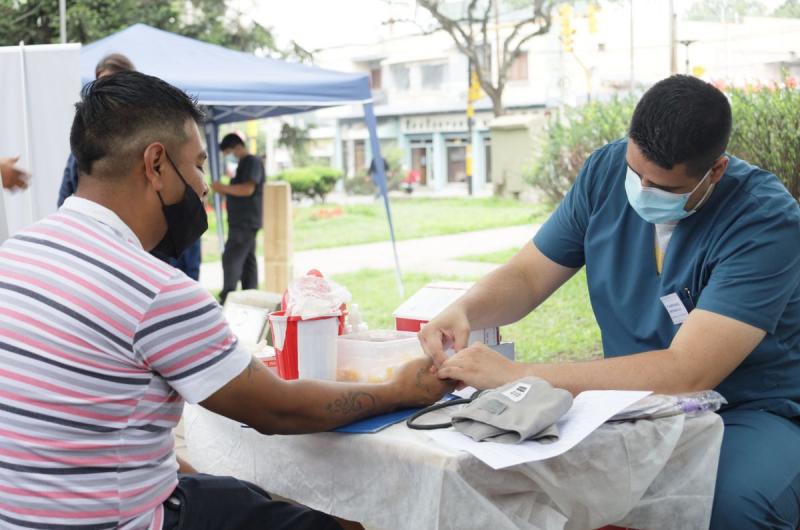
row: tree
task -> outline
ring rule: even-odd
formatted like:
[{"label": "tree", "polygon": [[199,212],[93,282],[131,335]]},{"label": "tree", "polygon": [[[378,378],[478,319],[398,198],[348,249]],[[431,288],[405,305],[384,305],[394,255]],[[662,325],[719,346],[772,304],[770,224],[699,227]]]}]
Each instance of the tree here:
[{"label": "tree", "polygon": [[792,18],[800,18],[800,0],[786,0],[781,6],[777,8],[773,14],[773,16],[777,17]]},{"label": "tree", "polygon": [[285,147],[291,151],[292,164],[296,167],[301,167],[309,164],[311,160],[309,149],[309,145],[311,141],[310,132],[314,125],[310,125],[305,127],[299,126],[293,126],[288,123],[284,123],[281,128],[279,138],[277,142],[279,146]]},{"label": "tree", "polygon": [[687,14],[688,20],[706,21],[740,22],[742,17],[762,14],[766,12],[766,8],[762,2],[757,0],[696,0],[690,7]]},{"label": "tree", "polygon": [[[470,0],[458,8],[453,10],[453,3],[445,0],[417,0],[419,5],[428,11],[438,25],[432,31],[444,31],[450,36],[461,53],[467,56],[473,66],[482,89],[491,100],[495,116],[504,114],[502,98],[509,70],[517,57],[523,52],[524,45],[536,36],[548,33],[551,26],[551,13],[558,0]],[[490,60],[486,52],[490,43],[496,40],[496,36],[489,35],[489,27],[497,17],[500,7],[500,3],[507,9],[516,10],[520,15],[500,42],[500,50],[495,50],[498,61],[496,79],[492,74]]]},{"label": "tree", "polygon": [[[217,0],[89,0],[70,0],[67,4],[68,41],[87,43],[97,40],[138,22],[207,42],[243,51],[290,56],[302,55],[294,52],[281,53],[277,48],[270,30],[246,19],[241,12],[227,7],[225,3]],[[27,44],[45,44],[59,42],[58,0],[0,0],[0,45],[14,45],[23,40]]]}]

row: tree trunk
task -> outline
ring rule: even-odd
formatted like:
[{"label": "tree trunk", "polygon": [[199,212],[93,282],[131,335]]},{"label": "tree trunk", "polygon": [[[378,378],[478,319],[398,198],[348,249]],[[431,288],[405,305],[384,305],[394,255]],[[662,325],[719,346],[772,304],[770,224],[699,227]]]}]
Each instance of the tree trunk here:
[{"label": "tree trunk", "polygon": [[502,91],[494,91],[489,95],[492,102],[493,111],[495,118],[505,114],[505,110],[502,103]]}]

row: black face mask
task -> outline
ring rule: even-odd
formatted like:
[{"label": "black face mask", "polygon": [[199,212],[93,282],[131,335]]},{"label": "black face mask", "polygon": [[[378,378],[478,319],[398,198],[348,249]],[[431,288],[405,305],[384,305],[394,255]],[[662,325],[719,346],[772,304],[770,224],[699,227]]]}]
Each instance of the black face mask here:
[{"label": "black face mask", "polygon": [[188,184],[168,154],[164,153],[185,186],[183,198],[179,202],[169,205],[165,204],[159,192],[157,192],[162,205],[162,209],[167,223],[167,231],[164,237],[150,253],[166,262],[170,258],[177,259],[186,249],[198,240],[208,227],[207,216],[202,201],[193,189]]}]

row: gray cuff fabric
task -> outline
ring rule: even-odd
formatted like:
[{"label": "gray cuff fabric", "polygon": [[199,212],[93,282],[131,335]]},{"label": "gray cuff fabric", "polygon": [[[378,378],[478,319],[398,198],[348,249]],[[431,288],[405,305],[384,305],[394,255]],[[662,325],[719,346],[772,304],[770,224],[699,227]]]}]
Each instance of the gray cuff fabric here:
[{"label": "gray cuff fabric", "polygon": [[475,440],[514,444],[527,440],[536,440],[543,443],[550,443],[557,440],[559,435],[556,423],[572,406],[572,396],[567,390],[553,388],[547,381],[534,377],[527,377],[498,388],[484,392],[452,416],[452,422],[455,429]]}]

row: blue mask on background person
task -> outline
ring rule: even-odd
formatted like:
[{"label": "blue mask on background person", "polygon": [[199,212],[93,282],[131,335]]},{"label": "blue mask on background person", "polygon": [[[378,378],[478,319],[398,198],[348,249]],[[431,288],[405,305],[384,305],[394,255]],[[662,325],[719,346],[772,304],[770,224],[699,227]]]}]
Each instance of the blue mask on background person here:
[{"label": "blue mask on background person", "polygon": [[680,194],[668,192],[654,187],[642,187],[640,177],[628,166],[626,175],[625,188],[629,204],[637,213],[641,217],[646,221],[653,224],[659,224],[676,222],[687,217],[695,212],[700,205],[704,203],[713,186],[710,186],[695,208],[689,211],[685,210],[686,203],[691,195],[699,188],[712,172],[711,168],[690,192]]}]

